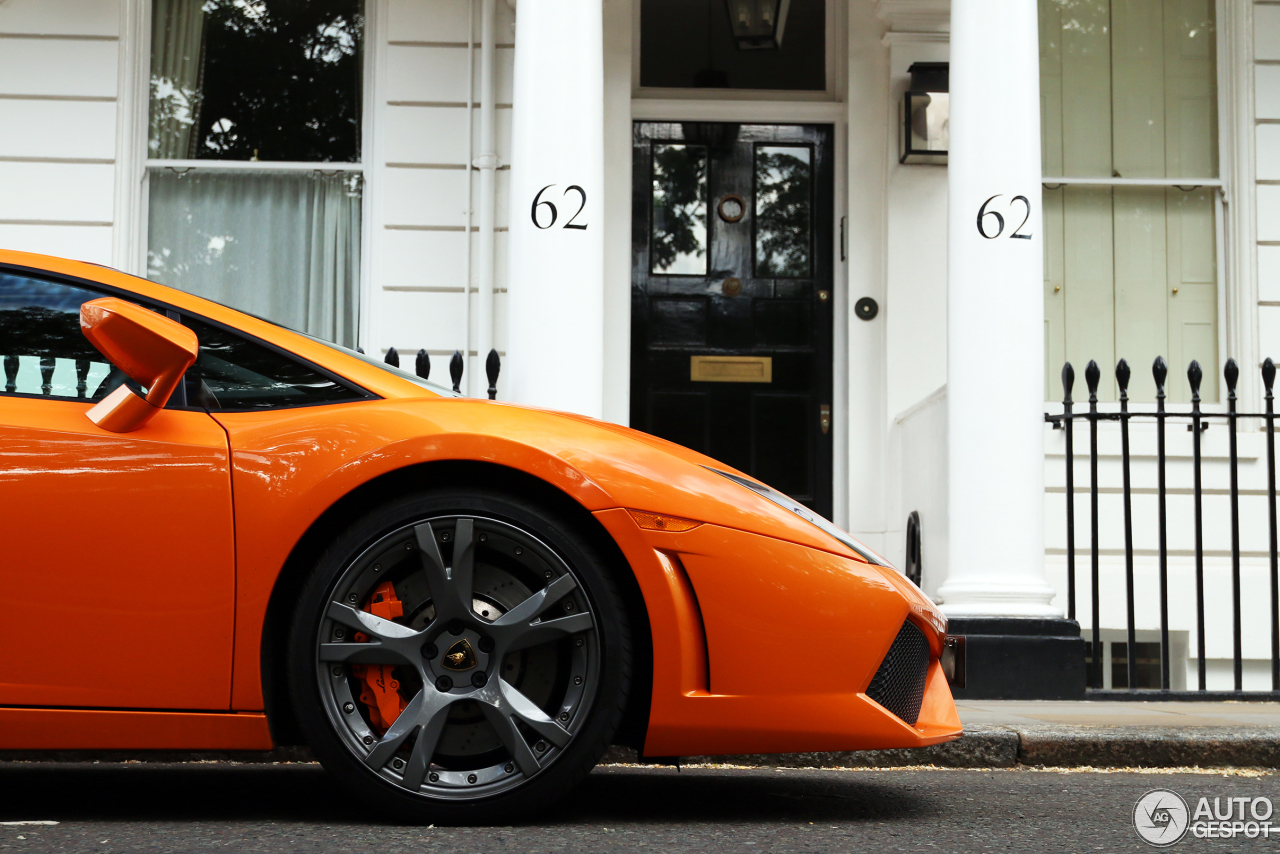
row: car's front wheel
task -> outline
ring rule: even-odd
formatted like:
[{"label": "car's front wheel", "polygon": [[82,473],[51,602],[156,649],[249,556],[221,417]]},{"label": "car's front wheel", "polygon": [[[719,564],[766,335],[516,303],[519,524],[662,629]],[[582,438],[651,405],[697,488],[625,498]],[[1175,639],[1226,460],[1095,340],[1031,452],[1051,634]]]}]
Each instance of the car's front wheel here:
[{"label": "car's front wheel", "polygon": [[366,800],[415,820],[438,822],[505,821],[562,797],[592,769],[613,736],[625,705],[630,669],[630,643],[626,614],[608,567],[578,525],[516,496],[476,491],[424,493],[386,506],[359,521],[335,540],[304,587],[295,615],[290,641],[290,679],[296,714],[311,747],[323,764]]}]

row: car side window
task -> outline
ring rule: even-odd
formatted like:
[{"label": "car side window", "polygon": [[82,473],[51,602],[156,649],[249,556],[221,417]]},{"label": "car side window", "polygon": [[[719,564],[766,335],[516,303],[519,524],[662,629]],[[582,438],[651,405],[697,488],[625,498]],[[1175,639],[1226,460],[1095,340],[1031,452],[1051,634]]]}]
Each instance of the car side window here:
[{"label": "car side window", "polygon": [[212,410],[257,410],[322,404],[366,399],[368,395],[270,348],[200,320],[184,315],[182,322],[196,333],[199,340],[199,357],[185,375],[187,405]]},{"label": "car side window", "polygon": [[70,285],[0,271],[0,362],[4,374],[3,394],[97,401],[125,381],[124,375],[110,364],[82,333],[79,320],[80,305],[84,302],[100,298],[103,294]]}]

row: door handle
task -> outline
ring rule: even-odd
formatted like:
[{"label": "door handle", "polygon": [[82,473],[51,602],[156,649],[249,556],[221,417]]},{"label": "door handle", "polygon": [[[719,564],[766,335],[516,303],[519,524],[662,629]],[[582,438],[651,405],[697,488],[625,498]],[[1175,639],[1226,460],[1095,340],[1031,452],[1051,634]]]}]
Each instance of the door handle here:
[{"label": "door handle", "polygon": [[828,434],[831,426],[831,406],[823,403],[820,407],[820,425],[821,431],[824,435]]}]

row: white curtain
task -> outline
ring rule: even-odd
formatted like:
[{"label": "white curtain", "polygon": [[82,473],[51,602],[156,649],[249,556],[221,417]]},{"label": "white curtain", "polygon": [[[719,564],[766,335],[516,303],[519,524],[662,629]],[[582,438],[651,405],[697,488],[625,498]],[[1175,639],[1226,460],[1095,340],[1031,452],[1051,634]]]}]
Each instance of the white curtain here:
[{"label": "white curtain", "polygon": [[326,175],[309,172],[218,171],[197,169],[180,175],[169,170],[155,171],[150,176],[148,275],[151,279],[347,346],[356,345],[360,256],[361,184],[357,174]]},{"label": "white curtain", "polygon": [[152,15],[152,42],[150,88],[151,95],[149,157],[168,159],[193,159],[200,109],[202,81],[204,23],[203,0],[154,0]]}]

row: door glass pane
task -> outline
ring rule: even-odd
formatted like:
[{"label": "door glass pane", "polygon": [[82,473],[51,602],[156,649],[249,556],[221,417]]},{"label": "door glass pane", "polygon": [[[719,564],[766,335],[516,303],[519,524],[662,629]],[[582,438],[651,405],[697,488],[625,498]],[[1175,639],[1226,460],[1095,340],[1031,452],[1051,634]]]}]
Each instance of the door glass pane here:
[{"label": "door glass pane", "polygon": [[287,357],[256,343],[191,317],[184,317],[183,323],[196,333],[200,343],[198,359],[184,376],[189,404],[213,410],[250,410],[312,405],[362,399],[363,395]]},{"label": "door glass pane", "polygon": [[755,193],[755,274],[762,277],[807,277],[811,275],[812,223],[811,218],[812,180],[811,149],[803,146],[757,146],[754,157]]},{"label": "door glass pane", "polygon": [[363,11],[360,0],[154,0],[153,13],[150,156],[154,158],[301,161],[359,161]]},{"label": "door glass pane", "polygon": [[651,264],[653,273],[680,275],[705,275],[707,266],[707,150],[704,146],[669,144],[654,144],[653,149]]},{"label": "door glass pane", "polygon": [[92,345],[81,331],[79,313],[82,302],[100,298],[102,294],[62,284],[0,272],[0,362],[3,366],[4,380],[3,393],[92,400],[99,400],[124,379]]}]

